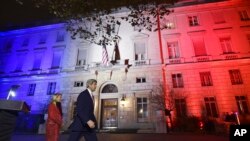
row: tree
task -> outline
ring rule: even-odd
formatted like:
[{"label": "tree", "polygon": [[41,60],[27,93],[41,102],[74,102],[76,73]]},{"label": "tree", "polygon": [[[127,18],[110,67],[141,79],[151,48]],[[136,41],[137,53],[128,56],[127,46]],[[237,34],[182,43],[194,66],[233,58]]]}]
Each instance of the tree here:
[{"label": "tree", "polygon": [[[173,11],[168,9],[172,5],[179,0],[31,0],[36,7],[47,7],[50,13],[52,13],[59,18],[66,22],[67,30],[71,33],[71,37],[74,39],[77,37],[83,38],[81,39],[100,45],[104,44],[108,45],[112,44],[118,40],[120,40],[119,32],[119,28],[122,20],[129,22],[132,26],[137,27],[135,26],[141,27],[142,30],[155,31],[159,30],[157,26],[157,16],[160,16],[161,19]],[[128,15],[123,17],[116,17],[111,14],[124,11],[128,13]],[[25,0],[15,0],[20,4],[25,4]],[[168,26],[164,25],[160,29],[164,29]]]},{"label": "tree", "polygon": [[[172,126],[172,122],[171,111],[173,111],[175,107],[174,98],[175,98],[174,91],[172,90],[165,94],[164,91],[164,87],[161,85],[157,86],[155,86],[150,96],[150,102],[152,103],[152,107],[157,110],[161,110],[165,112],[165,116],[169,117],[170,123]],[[168,125],[166,125],[167,129],[168,132],[170,128]]]}]

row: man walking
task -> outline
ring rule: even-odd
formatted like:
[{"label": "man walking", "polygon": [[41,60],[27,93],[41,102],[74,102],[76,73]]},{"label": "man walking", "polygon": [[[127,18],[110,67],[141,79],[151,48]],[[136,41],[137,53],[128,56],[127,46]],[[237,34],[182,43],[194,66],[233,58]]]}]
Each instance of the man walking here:
[{"label": "man walking", "polygon": [[86,141],[98,141],[96,134],[97,125],[96,120],[94,113],[94,98],[92,94],[96,89],[97,85],[97,81],[94,79],[88,79],[87,82],[86,87],[87,85],[87,89],[80,93],[77,99],[76,108],[76,114],[72,123],[69,128],[71,130],[70,135],[68,141],[79,141],[79,140],[83,135]]}]

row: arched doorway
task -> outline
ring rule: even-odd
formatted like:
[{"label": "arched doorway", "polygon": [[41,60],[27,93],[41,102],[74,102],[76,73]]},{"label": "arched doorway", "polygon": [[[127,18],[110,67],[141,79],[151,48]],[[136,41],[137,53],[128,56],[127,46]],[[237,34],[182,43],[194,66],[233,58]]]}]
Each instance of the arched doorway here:
[{"label": "arched doorway", "polygon": [[114,84],[109,84],[111,83],[104,85],[102,89],[101,90],[101,124],[101,128],[104,129],[117,128],[118,126],[118,89],[116,85]]}]

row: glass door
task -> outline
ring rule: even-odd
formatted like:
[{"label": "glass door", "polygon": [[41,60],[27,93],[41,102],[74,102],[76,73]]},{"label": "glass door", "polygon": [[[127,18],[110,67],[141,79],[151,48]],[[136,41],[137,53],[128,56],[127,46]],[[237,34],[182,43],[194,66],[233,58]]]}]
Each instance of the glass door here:
[{"label": "glass door", "polygon": [[116,99],[103,99],[102,102],[102,121],[101,125],[103,126],[100,126],[104,129],[111,128],[116,128],[118,125],[118,100]]}]

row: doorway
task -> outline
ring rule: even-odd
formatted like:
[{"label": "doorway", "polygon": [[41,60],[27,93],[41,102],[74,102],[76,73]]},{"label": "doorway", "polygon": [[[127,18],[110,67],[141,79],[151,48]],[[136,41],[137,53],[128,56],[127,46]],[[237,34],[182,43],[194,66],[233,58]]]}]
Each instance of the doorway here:
[{"label": "doorway", "polygon": [[114,99],[102,99],[102,103],[101,120],[101,128],[106,129],[113,128],[117,128],[118,126],[118,99],[116,98]]}]

